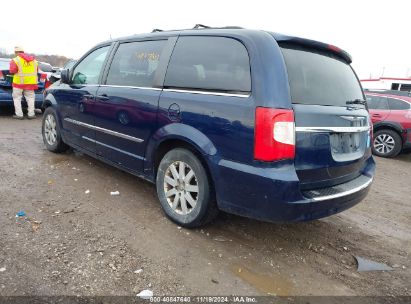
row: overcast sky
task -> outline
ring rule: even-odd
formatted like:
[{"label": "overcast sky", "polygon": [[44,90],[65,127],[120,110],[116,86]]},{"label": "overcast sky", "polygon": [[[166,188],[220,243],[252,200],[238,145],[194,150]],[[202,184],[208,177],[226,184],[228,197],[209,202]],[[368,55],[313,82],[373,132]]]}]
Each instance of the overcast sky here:
[{"label": "overcast sky", "polygon": [[384,77],[405,77],[411,75],[411,0],[378,0],[336,1],[308,0],[262,1],[258,0],[242,1],[207,0],[141,1],[117,0],[113,1],[45,0],[38,2],[25,0],[5,1],[1,3],[2,17],[0,36],[0,48],[12,52],[14,45],[22,45],[27,52],[64,55],[68,57],[77,58],[94,45],[111,37],[127,36],[132,34],[150,32],[153,28],[169,29],[189,28],[199,23],[211,26],[236,25],[253,29],[263,29],[317,40],[336,45],[353,55],[353,65],[360,78],[379,77],[384,73]]}]

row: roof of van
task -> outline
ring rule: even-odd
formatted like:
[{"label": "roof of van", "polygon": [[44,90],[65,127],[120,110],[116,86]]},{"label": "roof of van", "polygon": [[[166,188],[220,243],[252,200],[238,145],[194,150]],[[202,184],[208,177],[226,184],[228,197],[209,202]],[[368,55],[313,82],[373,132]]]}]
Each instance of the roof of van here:
[{"label": "roof of van", "polygon": [[269,31],[245,29],[238,27],[204,28],[200,28],[177,30],[163,31],[155,29],[150,33],[139,34],[112,39],[104,42],[128,40],[142,38],[168,37],[178,35],[226,35],[228,36],[233,35],[242,36],[250,38],[263,34],[269,34],[278,42],[284,42],[301,45],[320,50],[332,52],[342,58],[350,64],[352,61],[352,57],[345,51],[333,45],[313,40],[271,32]]}]

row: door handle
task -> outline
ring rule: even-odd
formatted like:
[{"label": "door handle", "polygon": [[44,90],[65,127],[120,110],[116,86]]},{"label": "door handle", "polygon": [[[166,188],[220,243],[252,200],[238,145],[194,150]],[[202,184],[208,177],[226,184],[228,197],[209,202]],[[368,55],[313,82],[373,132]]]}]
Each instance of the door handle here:
[{"label": "door handle", "polygon": [[381,114],[372,114],[373,117],[381,117]]},{"label": "door handle", "polygon": [[97,99],[101,101],[108,101],[110,99],[107,94],[104,94],[96,96],[96,100]]},{"label": "door handle", "polygon": [[83,98],[90,99],[94,99],[94,95],[90,94],[85,94],[84,93]]}]

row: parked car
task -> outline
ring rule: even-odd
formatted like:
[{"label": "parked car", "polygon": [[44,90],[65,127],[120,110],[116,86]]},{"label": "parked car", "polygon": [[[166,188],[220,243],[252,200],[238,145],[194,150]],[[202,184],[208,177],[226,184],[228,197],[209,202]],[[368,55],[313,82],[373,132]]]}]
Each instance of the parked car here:
[{"label": "parked car", "polygon": [[[0,58],[0,106],[14,106],[12,95],[12,86],[13,76],[9,74],[9,66],[11,59],[9,58]],[[42,72],[38,72],[38,84],[39,88],[35,92],[35,108],[41,108],[43,101],[43,93],[45,85],[47,79],[47,75]],[[23,106],[28,106],[23,95]]]},{"label": "parked car", "polygon": [[63,67],[64,68],[58,69],[56,69],[54,73],[52,73],[49,79],[49,84],[48,86],[60,80],[61,76],[61,71],[65,69],[71,69],[74,65],[76,62],[76,60],[70,60],[68,61],[67,61]]},{"label": "parked car", "polygon": [[45,146],[52,152],[62,152],[70,146],[105,162],[156,184],[158,198],[165,213],[171,220],[185,227],[199,226],[213,219],[219,210],[253,218],[275,222],[313,220],[340,212],[360,202],[371,188],[375,166],[370,148],[371,133],[368,113],[360,84],[350,64],[352,59],[346,52],[334,46],[315,41],[268,32],[228,27],[161,32],[138,35],[101,43],[90,50],[71,69],[61,71],[61,83],[56,83],[47,90],[45,95],[42,131]]},{"label": "parked car", "polygon": [[54,70],[51,64],[44,62],[39,62],[39,69],[44,72],[47,73],[53,73],[54,71]]},{"label": "parked car", "polygon": [[[55,71],[50,63],[44,62],[39,61],[39,70],[43,73],[47,75],[47,81],[49,80],[51,76]],[[46,81],[46,87],[50,86],[49,85]]]},{"label": "parked car", "polygon": [[365,91],[367,102],[373,125],[373,129],[374,133],[372,150],[375,155],[383,157],[396,157],[402,150],[411,148],[411,97],[406,93],[401,93],[394,91]]}]

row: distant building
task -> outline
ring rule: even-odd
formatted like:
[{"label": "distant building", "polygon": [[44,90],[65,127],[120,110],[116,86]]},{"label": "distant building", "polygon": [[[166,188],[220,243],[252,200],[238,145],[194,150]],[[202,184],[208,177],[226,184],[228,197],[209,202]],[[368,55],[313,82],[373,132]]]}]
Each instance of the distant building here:
[{"label": "distant building", "polygon": [[397,78],[381,77],[377,79],[368,79],[360,80],[361,83],[364,89],[373,90],[390,90],[405,91],[410,92],[411,90],[411,78]]}]

